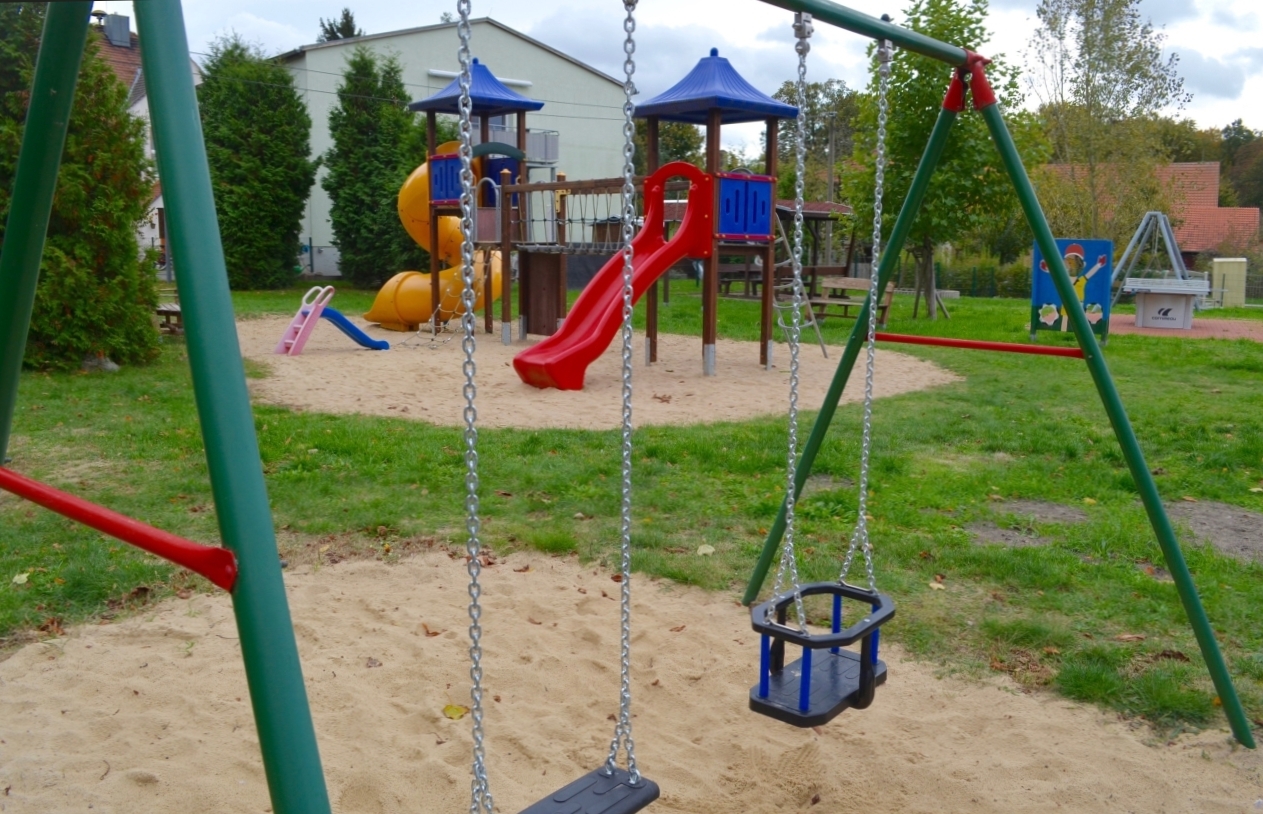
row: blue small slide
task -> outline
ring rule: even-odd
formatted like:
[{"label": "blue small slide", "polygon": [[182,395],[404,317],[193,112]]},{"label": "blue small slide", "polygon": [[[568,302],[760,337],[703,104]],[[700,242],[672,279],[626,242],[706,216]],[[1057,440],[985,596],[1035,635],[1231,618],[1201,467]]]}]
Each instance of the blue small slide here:
[{"label": "blue small slide", "polygon": [[361,330],[336,309],[326,306],[320,314],[321,318],[328,320],[348,337],[363,347],[374,350],[389,350],[390,346],[389,342],[382,340],[375,340]]}]

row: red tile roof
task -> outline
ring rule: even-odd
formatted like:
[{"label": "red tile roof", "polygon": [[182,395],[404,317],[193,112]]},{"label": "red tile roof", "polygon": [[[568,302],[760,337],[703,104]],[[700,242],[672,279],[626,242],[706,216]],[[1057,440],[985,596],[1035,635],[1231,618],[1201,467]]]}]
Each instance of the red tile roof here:
[{"label": "red tile roof", "polygon": [[1158,167],[1156,173],[1159,181],[1165,185],[1170,184],[1176,193],[1177,197],[1182,198],[1184,207],[1218,208],[1220,175],[1220,166],[1218,162],[1198,162],[1196,163],[1176,163]]},{"label": "red tile roof", "polygon": [[138,77],[141,64],[141,57],[138,39],[138,35],[134,32],[130,32],[130,47],[117,46],[112,44],[102,35],[98,40],[98,51],[100,56],[111,68],[126,88],[130,91]]},{"label": "red tile roof", "polygon": [[1181,220],[1174,230],[1176,239],[1182,252],[1193,252],[1212,251],[1226,246],[1235,247],[1256,241],[1259,237],[1260,223],[1260,210],[1256,208],[1227,208],[1200,206],[1185,207],[1179,214]]}]

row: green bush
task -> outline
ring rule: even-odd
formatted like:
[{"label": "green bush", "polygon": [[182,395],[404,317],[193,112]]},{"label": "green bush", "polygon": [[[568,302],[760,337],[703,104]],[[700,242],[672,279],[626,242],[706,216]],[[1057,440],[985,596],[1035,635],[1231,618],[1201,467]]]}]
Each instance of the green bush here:
[{"label": "green bush", "polygon": [[[153,183],[145,156],[143,123],[126,112],[128,91],[99,56],[95,32],[90,37],[80,73],[45,246],[25,361],[28,366],[46,369],[78,368],[87,356],[106,356],[118,363],[139,363],[152,360],[158,353],[158,337],[152,314],[156,301],[153,255],[140,253],[135,228],[146,214]],[[1,5],[0,10],[0,81],[0,229],[6,221],[38,43],[44,12],[43,4]]]},{"label": "green bush", "polygon": [[293,281],[300,240],[303,213],[319,162],[309,159],[311,119],[288,70],[234,34],[215,41],[204,69],[205,80],[197,92],[230,286],[235,289],[280,288]]}]

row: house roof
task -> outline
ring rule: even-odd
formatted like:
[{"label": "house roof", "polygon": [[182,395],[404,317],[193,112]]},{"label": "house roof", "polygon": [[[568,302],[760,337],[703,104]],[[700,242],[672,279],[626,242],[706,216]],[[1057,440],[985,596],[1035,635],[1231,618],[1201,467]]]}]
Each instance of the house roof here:
[{"label": "house roof", "polygon": [[[476,57],[471,64],[471,85],[469,90],[473,115],[485,117],[498,116],[517,111],[538,111],[545,103],[523,96],[508,88],[494,76]],[[445,88],[425,99],[413,102],[407,106],[411,111],[431,111],[456,114],[460,112],[461,90],[458,79],[454,79]]]},{"label": "house roof", "polygon": [[[131,91],[134,87],[141,74],[141,55],[138,36],[135,32],[130,32],[130,46],[122,46],[114,45],[103,35],[97,38],[98,54],[113,71],[120,81]],[[134,102],[129,96],[129,106]]]},{"label": "house roof", "polygon": [[657,117],[663,120],[706,125],[709,111],[719,109],[722,123],[759,121],[769,118],[796,118],[797,108],[771,98],[754,88],[733,68],[728,60],[718,55],[718,49],[712,48],[708,57],[702,58],[692,70],[674,86],[650,100],[635,107],[636,118]]},{"label": "house roof", "polygon": [[1260,227],[1260,210],[1256,208],[1230,208],[1193,206],[1184,208],[1179,214],[1180,220],[1174,228],[1175,236],[1181,252],[1197,252],[1217,250],[1226,245],[1240,245],[1258,239]]},{"label": "house roof", "polygon": [[[350,38],[341,39],[301,46],[276,57],[277,61],[289,61],[309,51],[360,43],[386,38],[445,29],[455,30],[457,22],[424,26]],[[563,52],[489,17],[483,17],[470,20],[471,25],[485,24],[494,27],[550,53],[620,87],[623,82]]]}]

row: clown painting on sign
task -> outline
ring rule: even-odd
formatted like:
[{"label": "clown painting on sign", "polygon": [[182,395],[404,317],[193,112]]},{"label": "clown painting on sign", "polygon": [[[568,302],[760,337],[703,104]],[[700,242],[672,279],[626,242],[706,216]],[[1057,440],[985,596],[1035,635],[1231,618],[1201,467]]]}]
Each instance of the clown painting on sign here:
[{"label": "clown painting on sign", "polygon": [[[1101,336],[1107,336],[1112,270],[1113,242],[1101,240],[1058,239],[1057,244],[1075,293],[1094,332]],[[1071,326],[1068,312],[1057,291],[1049,264],[1036,246],[1034,253],[1031,326],[1032,339],[1037,330],[1069,331]]]}]

